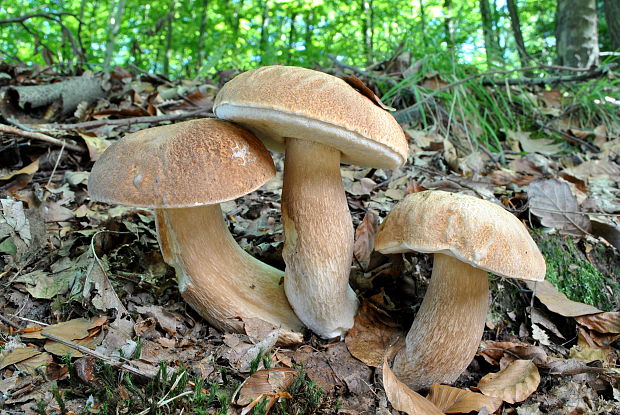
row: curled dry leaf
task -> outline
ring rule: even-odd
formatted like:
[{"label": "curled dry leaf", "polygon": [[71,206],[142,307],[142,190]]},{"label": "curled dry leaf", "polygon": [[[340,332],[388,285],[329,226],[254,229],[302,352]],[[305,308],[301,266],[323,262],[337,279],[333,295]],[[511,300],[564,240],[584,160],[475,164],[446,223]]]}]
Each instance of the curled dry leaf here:
[{"label": "curled dry leaf", "polygon": [[551,311],[566,317],[575,317],[593,314],[601,313],[602,311],[590,305],[573,301],[560,292],[548,281],[540,281],[536,282],[526,281],[528,288],[534,291],[535,296]]},{"label": "curled dry leaf", "polygon": [[359,79],[354,76],[346,76],[341,78],[348,84],[355,89],[361,94],[371,100],[374,104],[387,111],[396,111],[396,109],[392,107],[385,105],[378,96]]},{"label": "curled dry leaf", "polygon": [[42,353],[34,348],[28,347],[19,347],[21,348],[16,348],[6,354],[0,361],[0,370],[10,365],[16,364],[38,355]]},{"label": "curled dry leaf", "polygon": [[374,239],[377,228],[377,215],[370,211],[368,211],[358,226],[355,232],[354,253],[355,258],[365,267],[369,261],[370,255],[374,248]]},{"label": "curled dry leaf", "polygon": [[540,382],[540,376],[536,365],[530,360],[515,360],[506,367],[498,372],[488,374],[481,379],[478,386],[482,393],[488,396],[500,398],[509,403],[521,402],[531,395],[537,388]]},{"label": "curled dry leaf", "polygon": [[433,384],[430,389],[427,399],[433,403],[437,408],[447,414],[460,413],[469,413],[473,411],[479,412],[485,407],[489,413],[493,413],[499,408],[503,401],[499,398],[491,397],[478,393],[445,385]]},{"label": "curled dry leaf", "polygon": [[382,377],[384,389],[388,400],[394,409],[404,412],[409,415],[443,415],[443,412],[438,409],[433,403],[412,390],[402,382],[400,382],[389,367],[386,355],[383,365],[383,375]]},{"label": "curled dry leaf", "polygon": [[602,313],[575,317],[578,323],[592,330],[594,330],[600,333],[620,333],[620,312],[604,312]]},{"label": "curled dry leaf", "polygon": [[268,400],[266,408],[267,412],[280,397],[291,397],[285,391],[293,382],[298,373],[296,369],[282,368],[259,370],[244,381],[239,387],[235,393],[234,404],[245,407],[242,413],[247,413],[261,400],[267,396]]},{"label": "curled dry leaf", "polygon": [[576,212],[580,211],[579,205],[576,198],[571,192],[570,187],[567,182],[555,179],[549,179],[547,180],[542,180],[531,183],[528,188],[529,204],[531,213],[541,218],[541,221],[544,226],[557,229],[561,233],[569,235],[581,236],[591,231],[591,225],[588,216]]},{"label": "curled dry leaf", "polygon": [[378,367],[383,363],[383,359],[389,347],[395,342],[397,338],[404,338],[404,331],[398,326],[386,315],[379,310],[372,306],[369,302],[365,301],[360,308],[355,317],[353,328],[350,329],[345,339],[345,343],[350,353],[355,357],[369,366]]},{"label": "curled dry leaf", "polygon": [[524,343],[510,342],[493,342],[485,345],[480,353],[487,362],[498,366],[501,358],[507,355],[513,359],[532,360],[537,366],[544,365],[548,359],[546,352],[540,347]]}]

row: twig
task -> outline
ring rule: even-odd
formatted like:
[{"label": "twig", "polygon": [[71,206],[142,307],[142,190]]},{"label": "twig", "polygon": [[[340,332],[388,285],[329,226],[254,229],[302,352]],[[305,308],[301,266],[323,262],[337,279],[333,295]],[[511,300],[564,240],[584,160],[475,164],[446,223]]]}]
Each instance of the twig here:
[{"label": "twig", "polygon": [[13,322],[7,318],[0,314],[0,321],[16,329],[20,329],[21,327],[17,324]]},{"label": "twig", "polygon": [[580,144],[586,147],[591,151],[596,152],[600,152],[600,149],[596,146],[586,141],[565,132],[546,125],[540,122],[535,123],[543,129],[555,132],[559,134],[564,138],[566,138],[570,141]]},{"label": "twig", "polygon": [[53,128],[68,130],[79,129],[87,129],[94,128],[106,125],[127,126],[139,123],[155,123],[179,120],[194,117],[200,115],[203,117],[212,118],[216,117],[212,113],[204,114],[210,110],[204,108],[199,110],[175,114],[168,114],[157,116],[136,117],[120,119],[104,119],[71,124],[54,124],[48,125]]},{"label": "twig", "polygon": [[32,18],[40,17],[51,20],[58,21],[58,18],[62,16],[69,15],[67,16],[78,17],[74,14],[69,12],[53,12],[49,13],[39,13],[21,16],[13,18],[0,20],[0,24],[21,23]]},{"label": "twig", "polygon": [[83,153],[87,150],[78,145],[69,143],[41,133],[25,131],[5,124],[0,124],[0,132],[18,135],[23,137],[45,142],[58,146],[63,147],[69,150],[78,152]]},{"label": "twig", "polygon": [[43,332],[42,330],[41,335],[49,339],[65,345],[84,354],[89,355],[104,361],[113,366],[139,376],[151,379],[155,377],[154,375],[143,371],[130,365],[122,363],[112,358],[81,345],[50,333]]}]

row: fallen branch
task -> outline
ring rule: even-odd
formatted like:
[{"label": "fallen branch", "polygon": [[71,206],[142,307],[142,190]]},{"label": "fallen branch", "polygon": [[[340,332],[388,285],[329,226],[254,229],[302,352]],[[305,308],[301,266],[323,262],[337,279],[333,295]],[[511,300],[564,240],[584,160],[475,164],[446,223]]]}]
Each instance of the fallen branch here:
[{"label": "fallen branch", "polygon": [[21,327],[17,324],[13,322],[7,318],[0,314],[0,321],[6,324],[7,325],[19,330]]},{"label": "fallen branch", "polygon": [[204,108],[199,110],[176,114],[168,114],[157,116],[136,117],[120,119],[105,119],[69,124],[53,124],[49,125],[50,128],[67,130],[82,129],[87,129],[99,127],[106,125],[125,126],[141,123],[156,123],[179,120],[194,117],[200,115],[207,118],[211,118],[215,117],[213,113],[204,114],[210,110]]},{"label": "fallen branch", "polygon": [[101,360],[113,366],[136,375],[151,379],[155,377],[154,374],[148,373],[130,365],[122,363],[119,361],[81,345],[50,333],[42,332],[40,334],[44,337],[67,346],[84,354],[86,354]]},{"label": "fallen branch", "polygon": [[69,150],[78,152],[83,153],[87,151],[86,149],[76,144],[69,143],[67,142],[41,133],[26,131],[10,126],[4,124],[0,124],[0,133],[15,134],[23,137],[45,142],[52,144],[56,146],[63,147]]}]

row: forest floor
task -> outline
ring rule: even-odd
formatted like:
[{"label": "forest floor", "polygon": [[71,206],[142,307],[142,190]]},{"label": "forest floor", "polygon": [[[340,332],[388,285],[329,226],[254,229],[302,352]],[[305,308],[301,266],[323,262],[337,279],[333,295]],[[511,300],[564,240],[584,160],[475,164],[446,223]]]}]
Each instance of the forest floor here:
[{"label": "forest floor", "polygon": [[[101,79],[102,92],[95,92],[90,103],[67,109],[72,92],[56,85],[57,96],[41,101],[14,87],[46,85],[70,79],[41,68],[25,68],[2,64],[0,68],[1,110],[0,143],[0,414],[114,414],[249,413],[305,414],[316,413],[363,414],[430,413],[420,409],[420,397],[386,380],[382,359],[390,345],[405,335],[425,292],[432,267],[432,256],[417,253],[385,256],[373,251],[374,232],[393,206],[410,193],[432,188],[473,195],[502,205],[527,225],[547,260],[547,284],[540,288],[520,282],[491,276],[491,304],[479,353],[453,386],[460,390],[434,387],[428,397],[443,413],[558,414],[620,414],[620,343],[620,233],[617,215],[620,211],[620,139],[618,125],[576,123],[569,116],[559,88],[529,86],[519,90],[550,119],[560,135],[556,139],[534,138],[517,127],[502,132],[502,152],[492,152],[468,139],[467,122],[453,117],[450,102],[436,98],[434,125],[422,129],[418,120],[402,121],[411,148],[408,163],[396,171],[342,166],[341,172],[357,236],[350,283],[362,302],[355,326],[343,341],[324,341],[307,332],[301,345],[279,347],[265,340],[258,328],[246,327],[246,334],[221,333],[210,326],[180,298],[173,269],[162,260],[151,210],[93,202],[87,195],[89,169],[108,145],[128,133],[159,124],[209,115],[216,92],[235,73],[225,70],[212,81],[171,82],[152,74],[133,74],[121,67]],[[283,270],[280,208],[283,156],[273,153],[278,175],[257,191],[222,205],[237,242],[255,257]],[[374,89],[373,80],[392,78],[396,84],[402,74],[375,70],[373,77],[353,72]],[[428,92],[447,86],[434,75],[423,86]],[[407,108],[396,99],[397,115]]]}]

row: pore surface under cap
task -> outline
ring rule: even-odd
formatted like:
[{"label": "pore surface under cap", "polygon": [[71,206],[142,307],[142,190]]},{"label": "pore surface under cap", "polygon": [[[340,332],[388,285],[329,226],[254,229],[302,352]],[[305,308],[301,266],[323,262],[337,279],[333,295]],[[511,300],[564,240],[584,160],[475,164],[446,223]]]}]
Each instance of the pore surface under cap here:
[{"label": "pore surface under cap", "polygon": [[145,207],[162,208],[188,207],[221,202],[237,198],[258,188],[276,174],[272,159],[264,145],[250,132],[229,122],[211,119],[200,119],[175,124],[145,129],[126,136],[110,146],[94,164],[88,183],[89,193],[92,198],[103,202]]},{"label": "pore surface under cap", "polygon": [[272,148],[281,151],[286,138],[295,138],[318,142],[338,149],[342,154],[342,162],[381,168],[397,168],[406,161],[408,150],[407,141],[401,128],[393,117],[341,79],[324,73],[304,68],[284,66],[268,66],[240,74],[226,84],[217,95],[214,106],[215,116],[237,122],[252,130]]},{"label": "pore surface under cap", "polygon": [[525,227],[514,215],[494,203],[466,195],[430,190],[409,195],[395,206],[377,232],[375,243],[375,249],[383,253],[396,253],[410,251],[429,253],[440,253],[452,256],[477,268],[505,277],[539,281],[544,279],[546,269],[544,259]]}]

